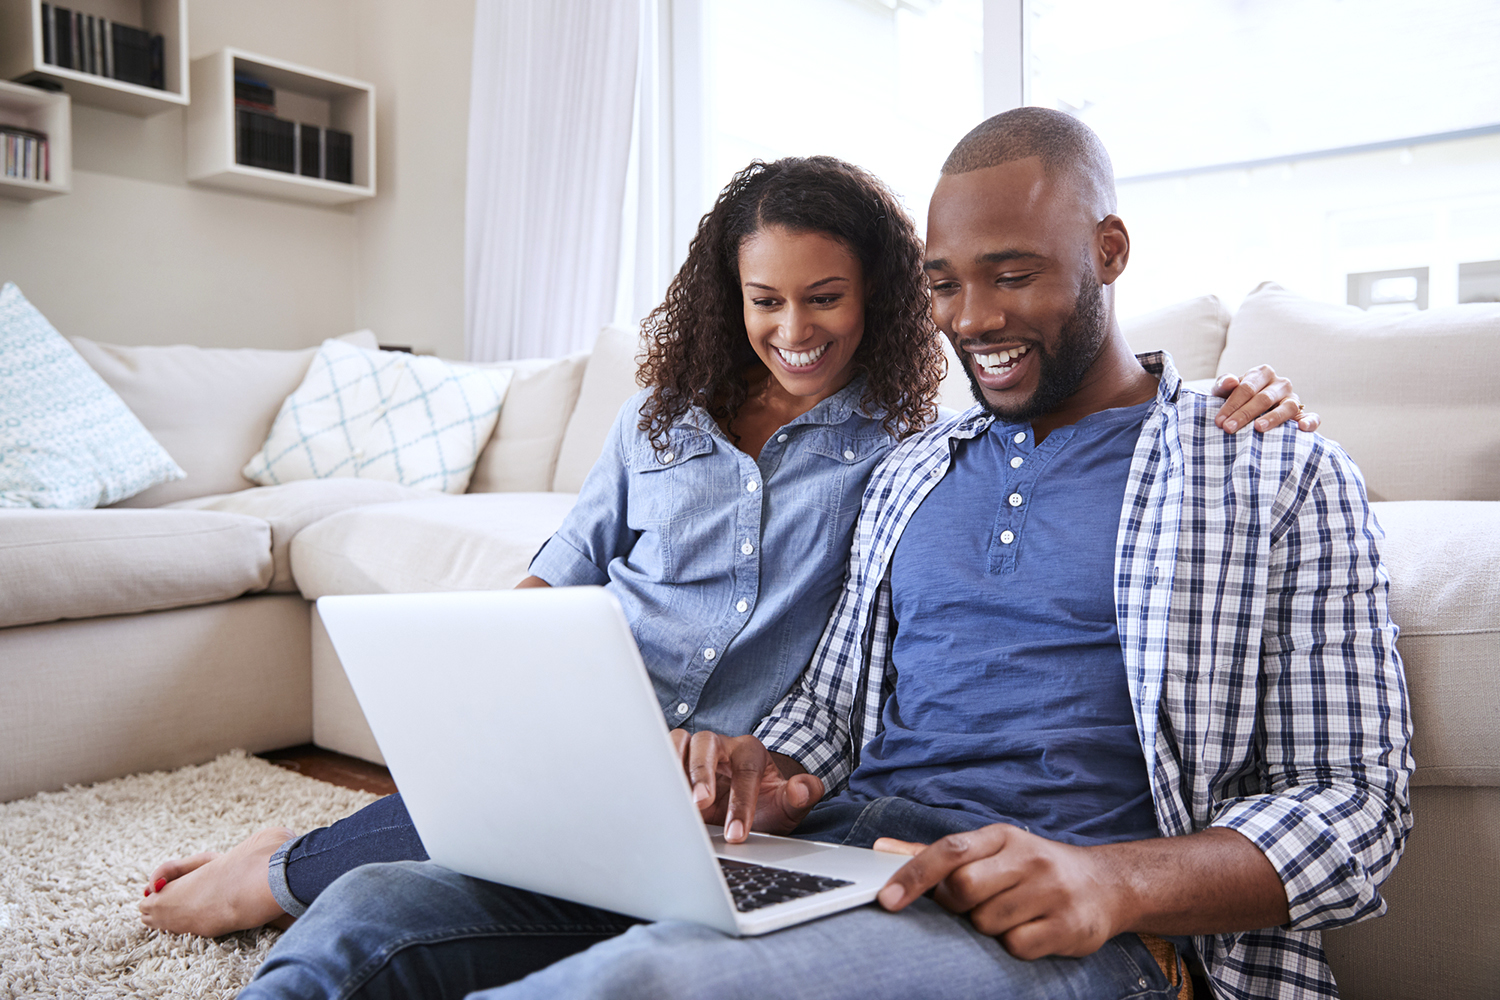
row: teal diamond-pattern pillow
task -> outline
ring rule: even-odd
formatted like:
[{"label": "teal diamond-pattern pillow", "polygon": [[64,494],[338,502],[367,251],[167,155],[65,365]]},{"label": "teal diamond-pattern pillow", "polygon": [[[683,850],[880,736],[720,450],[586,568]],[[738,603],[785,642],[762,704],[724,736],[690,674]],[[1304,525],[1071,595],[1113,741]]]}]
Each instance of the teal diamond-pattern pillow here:
[{"label": "teal diamond-pattern pillow", "polygon": [[117,502],[159,483],[185,478],[182,470],[120,398],[10,282],[0,288],[0,507],[90,508]]},{"label": "teal diamond-pattern pillow", "polygon": [[261,486],[313,478],[350,477],[378,479],[452,493],[465,491],[479,454],[491,436],[513,373],[507,369],[481,369],[448,363],[437,358],[363,349],[330,339],[322,344],[302,384],[283,404],[262,449],[245,467],[244,476]]}]

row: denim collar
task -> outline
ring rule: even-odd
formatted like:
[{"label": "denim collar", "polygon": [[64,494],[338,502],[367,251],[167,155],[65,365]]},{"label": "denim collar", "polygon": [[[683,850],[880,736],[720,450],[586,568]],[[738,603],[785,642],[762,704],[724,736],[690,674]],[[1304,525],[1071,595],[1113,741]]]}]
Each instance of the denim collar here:
[{"label": "denim collar", "polygon": [[[818,403],[807,412],[788,422],[787,427],[809,424],[818,424],[832,426],[843,424],[855,415],[870,416],[864,414],[859,405],[867,384],[867,376],[860,372],[844,388]],[[676,421],[676,425],[709,432],[718,432],[718,425],[703,407],[695,405],[691,407]]]}]

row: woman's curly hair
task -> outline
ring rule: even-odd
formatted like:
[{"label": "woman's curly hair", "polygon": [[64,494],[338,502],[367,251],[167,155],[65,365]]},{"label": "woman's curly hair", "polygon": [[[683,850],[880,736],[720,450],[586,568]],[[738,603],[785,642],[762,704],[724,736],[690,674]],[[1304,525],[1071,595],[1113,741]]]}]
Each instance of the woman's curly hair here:
[{"label": "woman's curly hair", "polygon": [[646,341],[637,381],[654,389],[642,409],[641,427],[658,450],[665,449],[669,427],[694,404],[728,425],[748,397],[745,370],[760,360],[749,345],[737,259],[745,239],[773,225],[798,233],[822,233],[841,241],[861,263],[866,293],[864,333],[854,356],[855,372],[868,376],[860,406],[871,416],[882,416],[886,431],[902,437],[926,426],[936,415],[935,398],[944,367],[922,271],[923,249],[913,224],[891,191],[871,173],[830,156],[784,158],[768,164],[757,160],[735,175],[700,222],[685,262],[669,286],[664,301],[643,322]]}]

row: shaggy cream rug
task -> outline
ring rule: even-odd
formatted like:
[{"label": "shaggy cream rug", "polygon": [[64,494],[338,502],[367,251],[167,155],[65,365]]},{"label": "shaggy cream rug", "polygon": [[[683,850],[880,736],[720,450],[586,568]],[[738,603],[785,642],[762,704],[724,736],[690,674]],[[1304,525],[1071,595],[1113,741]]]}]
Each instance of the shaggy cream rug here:
[{"label": "shaggy cream rug", "polygon": [[209,940],[154,931],[141,925],[136,907],[151,870],[164,859],[209,850],[224,851],[256,830],[278,823],[301,831],[329,823],[373,801],[377,796],[310,779],[237,751],[203,765],[127,777],[88,787],[74,787],[0,805],[0,997],[157,998],[230,998],[249,980],[278,934],[265,929]]}]

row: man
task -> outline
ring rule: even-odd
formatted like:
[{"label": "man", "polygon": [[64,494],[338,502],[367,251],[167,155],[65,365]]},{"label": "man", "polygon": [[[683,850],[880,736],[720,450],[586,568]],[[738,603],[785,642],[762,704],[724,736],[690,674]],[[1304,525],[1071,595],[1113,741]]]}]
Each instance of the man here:
[{"label": "man", "polygon": [[980,406],[907,441],[885,461],[867,490],[845,590],[807,674],[752,737],[676,734],[700,808],[735,841],[750,827],[914,853],[871,906],[753,940],[732,940],[689,924],[645,924],[417,865],[375,866],[341,878],[278,946],[247,995],[453,994],[506,981],[498,996],[1184,997],[1192,994],[1187,965],[1201,965],[1218,997],[1336,996],[1316,932],[1383,912],[1379,886],[1395,865],[1408,830],[1409,720],[1373,520],[1356,470],[1338,448],[1309,434],[1220,434],[1204,398],[1185,392],[1167,359],[1133,357],[1114,318],[1112,287],[1130,256],[1107,156],[1089,129],[1057,112],[1022,108],[982,123],[953,150],[932,200],[927,251],[935,320],[962,357]]}]

